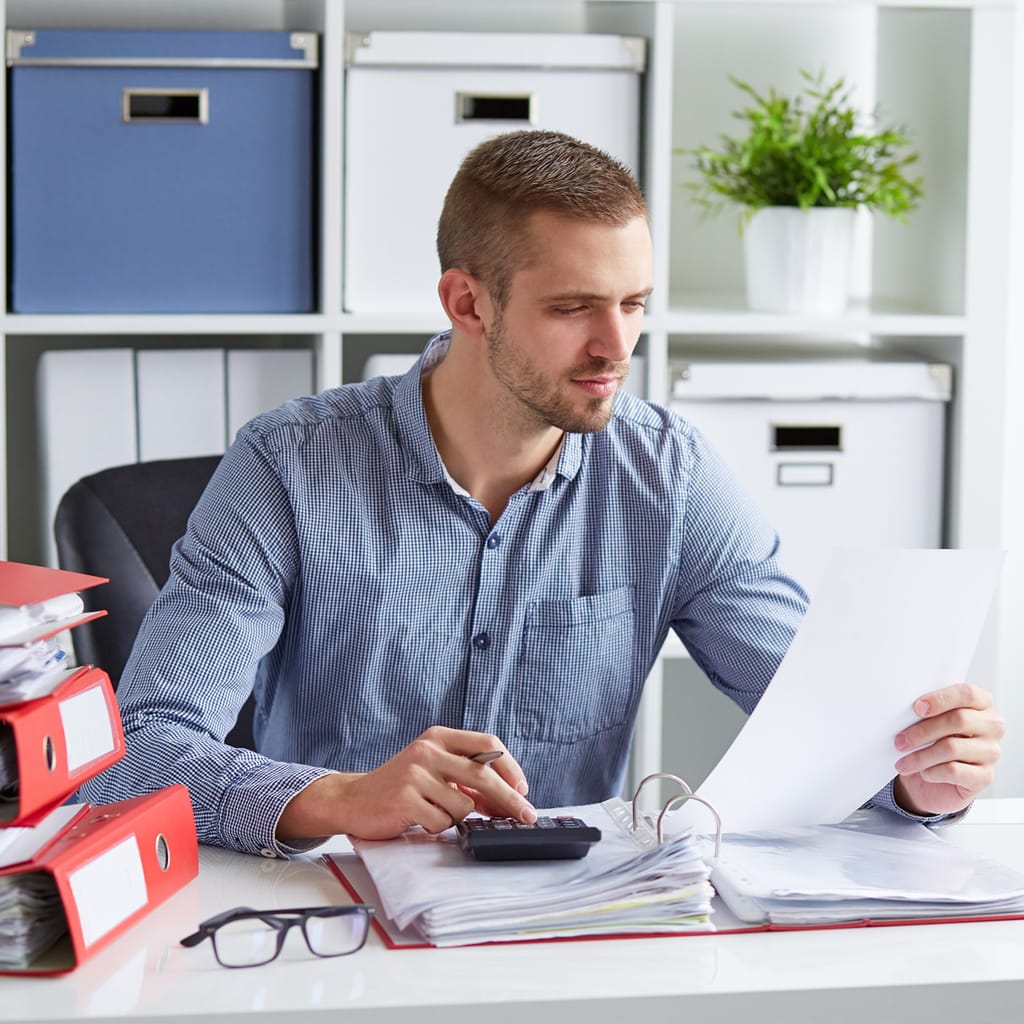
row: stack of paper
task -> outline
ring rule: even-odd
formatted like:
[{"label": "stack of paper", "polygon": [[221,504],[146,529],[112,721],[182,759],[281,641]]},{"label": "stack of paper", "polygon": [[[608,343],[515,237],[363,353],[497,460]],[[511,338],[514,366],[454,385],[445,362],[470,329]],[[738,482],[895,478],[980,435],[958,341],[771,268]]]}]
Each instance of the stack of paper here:
[{"label": "stack of paper", "polygon": [[[38,871],[0,876],[0,968],[19,969],[26,967],[42,952],[51,947],[68,929],[57,884],[52,876]],[[13,827],[0,830],[0,870],[31,860],[81,814],[82,808],[71,805],[61,805],[34,827]]]},{"label": "stack of paper", "polygon": [[548,816],[572,815],[602,829],[602,838],[581,861],[476,862],[457,846],[454,829],[435,837],[417,829],[394,841],[374,842],[353,839],[353,844],[376,888],[384,914],[400,929],[412,928],[427,942],[439,946],[605,934],[673,933],[711,930],[710,903],[713,893],[708,880],[708,868],[699,855],[694,837],[688,831],[659,846],[647,830],[632,834],[608,806],[622,801],[609,801],[605,804],[540,811]]},{"label": "stack of paper", "polygon": [[0,967],[12,969],[25,968],[67,932],[67,925],[56,883],[52,876],[39,872],[0,878]]},{"label": "stack of paper", "polygon": [[19,646],[9,647],[0,646],[0,705],[34,699],[52,692],[72,673],[67,653],[54,638]]},{"label": "stack of paper", "polygon": [[83,598],[77,590],[104,582],[103,578],[11,562],[0,562],[0,706],[36,699],[54,692],[69,678],[73,671],[68,665],[70,660],[57,638],[66,631],[106,612],[85,613]]},{"label": "stack of paper", "polygon": [[0,605],[0,643],[21,643],[24,635],[38,632],[40,628],[74,618],[84,611],[84,601],[78,593],[68,593],[47,598],[43,601],[20,605]]},{"label": "stack of paper", "polygon": [[0,830],[0,973],[57,974],[69,970],[104,946],[193,879],[198,872],[198,852],[193,812],[187,789],[179,784],[109,805],[62,804],[33,826],[17,826]]},{"label": "stack of paper", "polygon": [[744,923],[788,926],[837,924],[846,922],[975,918],[1024,913],[1024,873],[946,842],[925,826],[904,822],[901,827],[890,827],[890,834],[877,834],[849,826],[817,826],[727,835],[712,874],[713,883],[729,910]]},{"label": "stack of paper", "polygon": [[111,805],[68,804],[68,798],[87,780],[124,757],[123,724],[110,678],[101,668],[88,665],[68,671],[56,635],[107,613],[86,611],[78,591],[107,581],[100,577],[0,560],[0,973],[57,973],[70,970],[195,877],[199,865],[194,820],[187,789],[179,784]]}]

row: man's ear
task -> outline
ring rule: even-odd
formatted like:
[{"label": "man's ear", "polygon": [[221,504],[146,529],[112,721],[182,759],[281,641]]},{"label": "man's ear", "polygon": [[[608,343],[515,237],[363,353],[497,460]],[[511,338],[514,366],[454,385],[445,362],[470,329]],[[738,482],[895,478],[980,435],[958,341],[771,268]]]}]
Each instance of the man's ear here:
[{"label": "man's ear", "polygon": [[438,295],[454,330],[472,336],[482,336],[484,329],[484,322],[481,316],[489,306],[489,299],[486,289],[476,277],[462,269],[453,268],[448,270],[441,276],[438,286]]}]

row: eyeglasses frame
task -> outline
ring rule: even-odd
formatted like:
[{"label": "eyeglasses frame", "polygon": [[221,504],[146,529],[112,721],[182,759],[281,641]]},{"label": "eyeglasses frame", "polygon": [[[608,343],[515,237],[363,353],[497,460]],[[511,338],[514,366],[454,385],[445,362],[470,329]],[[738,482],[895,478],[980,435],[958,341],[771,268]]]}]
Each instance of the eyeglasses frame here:
[{"label": "eyeglasses frame", "polygon": [[[259,910],[248,907],[235,907],[202,921],[195,932],[180,940],[181,946],[194,947],[209,937],[217,963],[228,969],[241,969],[264,966],[277,959],[292,928],[298,927],[309,952],[318,958],[331,958],[354,954],[364,946],[375,908],[368,904],[348,904],[298,908]],[[246,918],[255,918],[274,928],[277,934],[276,948],[272,956],[265,960],[250,964],[231,964],[223,962],[218,951],[215,935],[218,929],[225,925]],[[314,917],[337,917],[347,916],[355,913],[364,914],[367,919],[367,927],[358,946],[342,953],[319,953],[311,946],[305,924]]]}]

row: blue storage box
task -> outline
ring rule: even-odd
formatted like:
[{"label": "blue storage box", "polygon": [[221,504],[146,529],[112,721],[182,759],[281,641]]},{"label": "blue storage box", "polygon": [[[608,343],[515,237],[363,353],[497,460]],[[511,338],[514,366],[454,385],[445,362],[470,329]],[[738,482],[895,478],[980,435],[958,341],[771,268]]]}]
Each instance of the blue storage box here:
[{"label": "blue storage box", "polygon": [[314,307],[315,80],[318,63],[315,33],[10,30],[7,37],[10,123],[10,305],[20,313],[188,313],[303,312]]}]

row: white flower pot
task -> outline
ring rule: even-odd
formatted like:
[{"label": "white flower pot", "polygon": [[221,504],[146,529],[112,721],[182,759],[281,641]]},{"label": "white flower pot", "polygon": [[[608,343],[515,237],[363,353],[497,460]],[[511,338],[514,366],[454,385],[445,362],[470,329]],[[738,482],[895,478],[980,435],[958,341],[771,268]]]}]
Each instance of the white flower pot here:
[{"label": "white flower pot", "polygon": [[753,310],[784,313],[836,314],[844,311],[848,301],[851,257],[856,210],[846,208],[814,208],[804,211],[797,207],[766,207],[754,214],[743,234],[748,305]]}]

